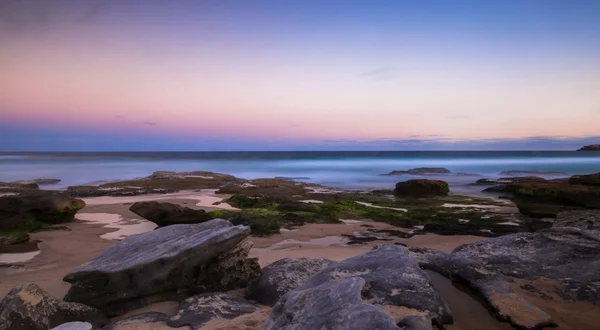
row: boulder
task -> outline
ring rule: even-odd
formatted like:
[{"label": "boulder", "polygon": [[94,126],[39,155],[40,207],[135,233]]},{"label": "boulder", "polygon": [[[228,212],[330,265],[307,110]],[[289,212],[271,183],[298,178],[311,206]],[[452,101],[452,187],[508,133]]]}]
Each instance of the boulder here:
[{"label": "boulder", "polygon": [[405,247],[397,245],[386,245],[375,249],[363,255],[332,264],[315,275],[306,283],[294,291],[300,291],[310,288],[315,288],[332,280],[337,281],[351,277],[359,277],[365,280],[365,284],[360,295],[371,304],[393,308],[398,307],[402,310],[408,309],[428,320],[430,325],[434,322],[438,324],[451,324],[453,320],[450,311],[441,297],[431,284],[428,276],[419,266],[416,260],[409,255],[409,250]]},{"label": "boulder", "polygon": [[600,144],[595,144],[593,145],[588,145],[581,148],[576,151],[600,151]]},{"label": "boulder", "polygon": [[44,223],[52,224],[69,222],[73,219],[76,212],[83,208],[86,203],[82,200],[73,198],[66,193],[54,191],[28,191],[20,194],[0,197],[0,219],[24,215],[31,216],[35,220]]},{"label": "boulder", "polygon": [[577,211],[567,211],[559,213],[553,223],[553,227],[574,227],[582,229],[595,230],[600,230],[600,210],[581,210]]},{"label": "boulder", "polygon": [[333,280],[315,286],[306,287],[289,292],[282,297],[274,307],[269,317],[265,323],[264,330],[292,330],[325,329],[362,330],[367,329],[390,330],[400,330],[393,318],[378,307],[364,302],[361,298],[361,292],[365,286],[366,281],[360,277],[351,277],[337,281]]},{"label": "boulder", "polygon": [[568,182],[571,184],[590,186],[596,186],[600,187],[600,172],[597,173],[588,175],[575,175],[570,178]]},{"label": "boulder", "polygon": [[406,170],[398,170],[392,171],[385,175],[441,175],[445,175],[453,173],[449,170],[445,168],[428,168],[424,167],[422,168],[417,168]]},{"label": "boulder", "polygon": [[90,323],[86,322],[74,321],[76,322],[72,322],[64,323],[58,326],[51,329],[52,330],[93,330],[93,325]]},{"label": "boulder", "polygon": [[255,312],[258,308],[258,306],[246,300],[242,297],[231,294],[218,292],[216,293],[206,293],[187,298],[180,304],[178,312],[168,320],[167,325],[174,328],[179,328],[185,326],[189,326],[194,330],[198,330],[202,328],[204,324],[213,319],[232,319],[242,315]]},{"label": "boulder", "polygon": [[521,176],[537,176],[541,175],[554,176],[568,176],[568,173],[564,172],[553,171],[535,170],[507,170],[509,171],[504,171],[500,172],[500,175]]},{"label": "boulder", "polygon": [[398,182],[395,187],[394,194],[400,196],[421,197],[441,195],[447,195],[449,192],[449,186],[447,182],[439,180],[416,179],[402,182]]},{"label": "boulder", "polygon": [[51,185],[59,183],[61,181],[60,179],[56,179],[40,178],[41,179],[23,180],[13,182],[14,184],[27,185],[33,185],[31,184],[40,185]]},{"label": "boulder", "polygon": [[535,280],[541,278],[555,280],[558,284],[550,294],[557,294],[565,300],[576,301],[587,301],[597,305],[600,304],[600,294],[596,288],[600,278],[600,235],[599,230],[584,230],[568,227],[546,229],[533,233],[518,233],[484,240],[460,246],[450,254],[440,253],[428,253],[420,259],[422,267],[436,271],[454,280],[465,282],[480,293],[487,301],[500,319],[508,321],[519,328],[530,329],[540,329],[553,323],[548,315],[512,291],[509,283],[515,278],[531,281],[530,290],[543,292],[544,287],[536,288]]},{"label": "boulder", "polygon": [[39,190],[39,186],[37,184],[33,183],[24,184],[18,183],[14,183],[0,182],[0,193],[6,193],[17,194],[22,192]]},{"label": "boulder", "polygon": [[143,327],[142,325],[158,324],[165,325],[166,329],[166,323],[169,319],[169,316],[165,314],[157,312],[149,312],[140,314],[128,317],[107,325],[100,330],[119,330],[125,328],[131,327],[137,329],[138,324],[142,329]]},{"label": "boulder", "polygon": [[65,297],[66,301],[81,302],[98,308],[110,315],[120,315],[134,309],[156,302],[168,300],[179,300],[195,294],[216,291],[223,291],[246,287],[248,283],[257,278],[260,270],[257,260],[246,258],[253,244],[247,239],[251,230],[244,226],[234,226],[224,219],[215,219],[199,224],[165,226],[153,231],[127,237],[71,272],[65,276],[64,281],[73,284]]},{"label": "boulder", "polygon": [[281,259],[267,266],[261,270],[260,277],[249,285],[246,292],[246,298],[257,301],[265,305],[272,306],[286,293],[295,289],[306,282],[312,276],[333,263],[333,261],[324,258],[309,257],[296,259],[290,258]]},{"label": "boulder", "polygon": [[0,303],[0,330],[47,330],[60,325],[64,323],[76,321],[84,321],[89,323],[96,327],[100,327],[108,322],[103,313],[96,309],[82,304],[65,302],[50,296],[35,284],[26,284],[12,289]]},{"label": "boulder", "polygon": [[165,202],[148,201],[146,202],[137,202],[130,206],[129,210],[138,215],[146,219],[155,223],[160,227],[176,224],[188,224],[205,222],[211,219],[211,217],[205,210],[197,210],[171,203]]}]

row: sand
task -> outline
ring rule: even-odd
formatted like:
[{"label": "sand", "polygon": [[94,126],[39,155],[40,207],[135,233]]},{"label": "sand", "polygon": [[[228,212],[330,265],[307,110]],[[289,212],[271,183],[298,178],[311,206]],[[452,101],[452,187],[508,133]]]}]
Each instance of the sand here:
[{"label": "sand", "polygon": [[[162,195],[123,197],[103,197],[86,199],[87,205],[77,216],[88,221],[78,220],[66,225],[70,231],[50,231],[31,234],[32,241],[38,241],[39,251],[30,261],[20,262],[14,267],[0,267],[0,296],[4,296],[12,287],[30,282],[35,283],[55,297],[63,297],[69,288],[69,284],[62,281],[63,276],[73,269],[89,260],[127,235],[152,230],[153,224],[128,211],[130,204],[136,201],[155,200],[167,201],[194,208],[209,210],[230,207],[222,204],[212,205],[227,197],[215,195],[213,190]],[[476,236],[444,236],[432,234],[418,235],[408,239],[393,237],[388,241],[378,241],[355,245],[345,245],[343,235],[352,235],[368,229],[383,229],[404,230],[387,224],[364,220],[353,220],[338,224],[310,224],[267,237],[251,237],[255,247],[250,251],[250,257],[257,257],[262,267],[282,258],[291,257],[318,256],[338,261],[366,253],[376,244],[402,243],[410,247],[427,247],[449,252],[461,245],[484,239]],[[456,317],[456,324],[447,329],[475,330],[480,329],[511,329],[508,325],[494,319],[483,305],[465,289],[461,289],[439,275],[429,274],[434,284],[448,302]],[[600,315],[598,307],[588,303],[563,301],[554,294],[553,300],[546,300],[520,288],[518,281],[512,288],[551,315],[559,325],[559,329],[600,329]],[[255,313],[242,316],[232,320],[213,320],[203,328],[212,330],[248,330],[261,329],[271,309],[265,306]],[[116,319],[149,311],[156,311],[172,315],[177,309],[177,302],[162,302],[129,313]],[[130,330],[152,330],[171,329],[164,322],[149,324],[133,324],[120,328]],[[533,285],[545,292],[552,292],[557,283],[541,280]]]}]

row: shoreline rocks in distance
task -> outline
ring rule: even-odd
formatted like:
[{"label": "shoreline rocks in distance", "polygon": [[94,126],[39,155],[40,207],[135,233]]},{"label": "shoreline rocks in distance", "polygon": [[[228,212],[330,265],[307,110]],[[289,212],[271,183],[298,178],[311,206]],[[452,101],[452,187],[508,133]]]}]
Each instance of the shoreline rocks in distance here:
[{"label": "shoreline rocks in distance", "polygon": [[554,171],[536,170],[508,170],[500,172],[500,175],[513,176],[537,176],[541,175],[552,176],[568,176],[569,174],[565,172]]},{"label": "shoreline rocks in distance", "polygon": [[40,179],[22,180],[12,182],[13,184],[30,185],[28,184],[45,185],[51,185],[60,183],[61,181],[60,179],[42,178],[38,178]]},{"label": "shoreline rocks in distance", "polygon": [[65,297],[64,301],[79,302],[100,309],[110,316],[121,315],[131,310],[157,302],[188,297],[195,294],[214,291],[225,291],[244,287],[258,277],[260,269],[257,259],[247,257],[252,244],[247,238],[250,234],[250,228],[242,226],[234,226],[226,220],[216,219],[202,223],[187,225],[171,225],[148,232],[127,237],[98,255],[90,261],[80,266],[65,276],[64,281],[71,283],[71,287]]},{"label": "shoreline rocks in distance", "polygon": [[578,151],[600,151],[600,144],[595,144],[591,145],[587,145],[577,150]]}]

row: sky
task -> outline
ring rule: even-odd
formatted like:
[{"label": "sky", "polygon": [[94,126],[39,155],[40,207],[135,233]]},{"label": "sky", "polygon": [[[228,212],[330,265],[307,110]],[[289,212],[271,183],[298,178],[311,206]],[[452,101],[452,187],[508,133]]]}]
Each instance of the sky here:
[{"label": "sky", "polygon": [[513,0],[497,1],[368,1],[338,0],[323,1],[139,0],[5,0],[0,3],[0,151],[125,150],[333,150],[572,149],[584,144],[600,142],[600,1]]}]

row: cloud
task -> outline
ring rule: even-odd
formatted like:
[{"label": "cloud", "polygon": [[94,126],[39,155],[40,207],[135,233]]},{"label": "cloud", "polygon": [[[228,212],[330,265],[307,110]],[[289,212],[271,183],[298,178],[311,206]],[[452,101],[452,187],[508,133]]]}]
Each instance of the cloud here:
[{"label": "cloud", "polygon": [[146,121],[141,123],[144,125],[151,126],[156,126],[157,124],[157,122],[151,121]]},{"label": "cloud", "polygon": [[397,75],[397,71],[394,67],[388,66],[383,66],[385,67],[380,67],[372,70],[360,73],[359,76],[365,78],[372,80],[380,81],[383,80],[391,80],[395,79]]},{"label": "cloud", "polygon": [[117,115],[113,116],[113,119],[122,119],[125,117],[122,115]]},{"label": "cloud", "polygon": [[450,115],[452,116],[448,116],[447,119],[456,120],[468,119],[471,118],[470,116],[466,115]]}]

